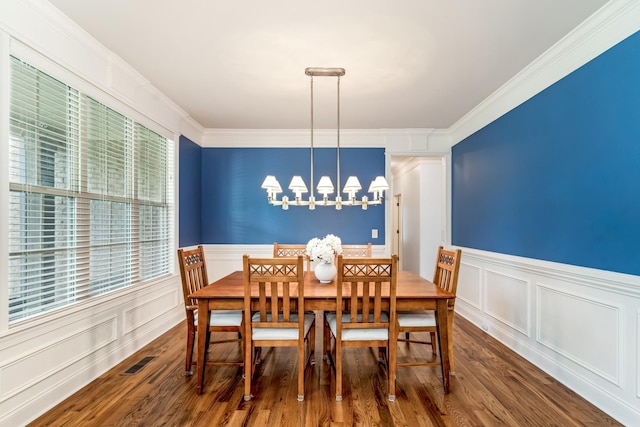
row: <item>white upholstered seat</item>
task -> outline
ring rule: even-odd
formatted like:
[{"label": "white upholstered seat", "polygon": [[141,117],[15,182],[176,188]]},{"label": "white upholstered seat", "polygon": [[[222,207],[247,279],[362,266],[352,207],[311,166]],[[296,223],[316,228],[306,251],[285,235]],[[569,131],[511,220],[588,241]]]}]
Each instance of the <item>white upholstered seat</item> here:
[{"label": "white upholstered seat", "polygon": [[[431,310],[421,310],[423,311],[397,312],[398,333],[405,335],[401,338],[397,341],[430,345],[434,356],[436,352],[436,336],[437,328],[435,312]],[[461,250],[447,250],[440,246],[437,255],[433,282],[441,288],[456,295],[461,256]],[[453,313],[455,300],[451,299],[448,308],[449,312],[447,316],[448,322],[449,337],[448,348],[439,350],[449,352],[449,359],[452,373],[455,369],[452,349]],[[439,361],[426,360],[422,362],[398,360],[397,366],[427,366],[441,364],[441,357]],[[430,342],[412,339],[409,334],[414,332],[428,332],[430,336]]]},{"label": "white upholstered seat", "polygon": [[[252,332],[252,339],[265,341],[270,340],[297,340],[299,331],[298,328],[255,328]],[[315,319],[315,315],[311,313],[306,313],[304,316],[304,336],[308,334],[311,327],[314,323]],[[255,313],[252,317],[252,322],[256,322],[260,321],[260,313]],[[298,322],[298,314],[292,314],[290,320],[292,322]],[[267,321],[271,322],[271,315],[267,314]],[[281,324],[284,320],[281,314],[279,317]]]},{"label": "white upholstered seat", "polygon": [[[259,359],[260,347],[296,347],[298,354],[298,401],[304,400],[304,372],[307,365],[313,363],[315,343],[315,315],[304,311],[304,279],[303,256],[291,257],[255,258],[244,255],[243,262],[244,306],[245,306],[244,319],[246,327],[245,364],[245,387],[244,400],[252,399],[252,381],[255,370],[255,364]],[[257,311],[251,314],[254,291],[259,297]],[[298,313],[304,313],[301,317]]]},{"label": "white upholstered seat", "polygon": [[[185,374],[190,376],[192,372],[193,358],[193,352],[196,334],[198,327],[198,310],[197,301],[188,296],[209,284],[203,246],[199,245],[196,249],[178,249],[178,256],[187,322],[187,337],[185,367]],[[212,333],[206,346],[235,341],[242,342],[244,327],[243,310],[211,310],[209,320],[209,332],[236,332],[238,339],[215,339]],[[243,360],[237,361],[214,360],[215,353],[213,351],[205,364],[243,366]]]},{"label": "white upholstered seat", "polygon": [[[357,341],[380,340],[388,340],[388,328],[360,328],[358,329],[343,329],[342,334],[342,341]],[[326,314],[326,321],[334,337],[337,333],[337,318],[336,313],[332,312]],[[351,323],[351,317],[349,313],[345,313],[343,316],[343,323]],[[388,322],[389,318],[387,314],[383,312],[381,315],[381,322]],[[358,322],[362,322],[362,314],[358,314]],[[369,315],[369,322],[373,322],[373,315]]]},{"label": "white upholstered seat", "polygon": [[[336,283],[336,306],[345,308],[337,311],[326,313],[324,323],[324,344],[327,358],[335,370],[335,391],[336,401],[342,401],[343,367],[342,359],[344,349],[354,347],[377,348],[381,360],[387,367],[388,397],[390,401],[395,401],[395,379],[396,343],[397,333],[395,329],[397,323],[395,317],[396,305],[397,255],[390,258],[370,258],[358,257],[346,258],[339,254]],[[382,310],[383,294],[388,296],[388,313]]]}]

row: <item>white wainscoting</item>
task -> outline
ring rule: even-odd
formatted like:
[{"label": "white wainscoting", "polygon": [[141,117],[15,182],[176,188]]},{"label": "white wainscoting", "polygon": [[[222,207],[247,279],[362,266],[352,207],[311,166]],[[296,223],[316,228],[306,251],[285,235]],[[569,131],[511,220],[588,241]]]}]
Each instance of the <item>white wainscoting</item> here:
[{"label": "white wainscoting", "polygon": [[179,276],[174,275],[161,281],[132,289],[115,292],[96,301],[79,304],[16,326],[0,337],[0,426],[18,426],[27,424],[122,361],[127,357],[184,320],[184,306]]},{"label": "white wainscoting", "polygon": [[619,375],[622,337],[621,333],[620,316],[621,306],[609,305],[589,297],[565,292],[545,286],[539,285],[537,289],[537,342],[569,360],[584,367],[589,371],[621,387]]},{"label": "white wainscoting", "polygon": [[639,425],[640,417],[640,277],[510,256],[462,248],[463,253],[458,286],[456,313],[466,318],[625,425]]},{"label": "white wainscoting", "polygon": [[485,269],[485,291],[483,296],[484,302],[484,312],[507,327],[515,331],[519,332],[526,337],[530,337],[530,320],[529,309],[531,305],[529,294],[530,282],[516,277],[507,275],[495,270]]},{"label": "white wainscoting", "polygon": [[636,313],[636,328],[635,326],[636,334],[636,345],[635,362],[636,378],[636,382],[635,389],[636,387],[636,392],[635,396],[638,401],[640,401],[640,309]]},{"label": "white wainscoting", "polygon": [[[208,278],[212,282],[221,278],[235,271],[242,270],[242,258],[245,253],[253,257],[273,257],[273,244],[262,244],[260,245],[204,245]],[[372,257],[378,257],[389,256],[384,245],[372,245]],[[278,242],[285,244],[298,244],[301,242]]]}]

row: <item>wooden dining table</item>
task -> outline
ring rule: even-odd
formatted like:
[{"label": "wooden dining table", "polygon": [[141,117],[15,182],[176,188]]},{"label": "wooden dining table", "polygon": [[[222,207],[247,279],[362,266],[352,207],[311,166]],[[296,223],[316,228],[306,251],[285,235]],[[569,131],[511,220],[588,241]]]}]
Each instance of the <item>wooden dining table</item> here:
[{"label": "wooden dining table", "polygon": [[[453,314],[448,308],[453,305],[455,295],[439,287],[430,281],[412,272],[400,271],[397,280],[396,301],[397,311],[420,310],[435,310],[438,330],[438,345],[441,361],[444,392],[449,393],[452,339],[448,317]],[[236,271],[189,295],[198,300],[197,365],[197,393],[201,394],[203,390],[207,348],[207,333],[209,326],[209,310],[242,310],[244,306],[243,271]],[[313,272],[307,271],[305,275],[304,288],[304,298],[305,310],[335,311],[337,307],[337,296],[335,280],[328,284],[319,283]],[[258,304],[258,290],[257,285],[252,288],[252,299]]]}]

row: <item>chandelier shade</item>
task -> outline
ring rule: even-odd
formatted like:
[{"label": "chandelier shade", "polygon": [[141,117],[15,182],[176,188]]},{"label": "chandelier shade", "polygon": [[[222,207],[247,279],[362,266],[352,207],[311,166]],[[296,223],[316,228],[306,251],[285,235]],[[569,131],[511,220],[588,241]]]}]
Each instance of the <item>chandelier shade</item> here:
[{"label": "chandelier shade", "polygon": [[318,193],[325,195],[325,196],[329,194],[333,194],[334,190],[334,188],[333,184],[331,180],[328,176],[323,176],[318,183],[317,188]]},{"label": "chandelier shade", "polygon": [[[345,75],[345,68],[310,67],[305,69],[305,74],[311,77],[311,85],[310,167],[310,195],[307,201],[302,198],[302,194],[309,193],[309,190],[301,176],[297,175],[292,178],[288,188],[294,194],[294,198],[290,200],[285,194],[279,201],[277,195],[283,191],[275,175],[267,175],[261,186],[267,193],[268,203],[275,206],[280,206],[285,210],[292,206],[306,206],[312,210],[317,206],[334,206],[338,210],[345,206],[360,206],[365,210],[370,205],[377,205],[382,204],[385,190],[388,190],[389,186],[384,176],[377,176],[371,183],[368,190],[372,195],[371,199],[365,195],[359,201],[355,194],[362,189],[359,179],[355,176],[349,176],[342,190],[340,176],[341,169],[340,158],[340,77]],[[337,192],[329,176],[321,176],[316,188],[318,194],[322,195],[322,199],[316,202],[314,191],[314,129],[313,96],[314,92],[313,81],[314,76],[337,77],[337,121],[336,178]],[[331,200],[328,196],[336,192],[335,199]],[[340,193],[344,193],[348,196],[343,200]]]}]

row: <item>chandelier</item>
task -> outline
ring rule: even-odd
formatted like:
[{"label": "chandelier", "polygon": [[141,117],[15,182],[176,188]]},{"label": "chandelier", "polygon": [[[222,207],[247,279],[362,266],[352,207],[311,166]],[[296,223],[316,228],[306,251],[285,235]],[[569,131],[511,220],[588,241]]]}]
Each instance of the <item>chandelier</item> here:
[{"label": "chandelier", "polygon": [[[283,191],[275,175],[268,175],[263,182],[261,188],[266,190],[269,204],[276,206],[282,206],[282,210],[286,210],[291,206],[307,206],[311,211],[317,206],[334,206],[338,211],[344,206],[361,206],[364,211],[370,205],[378,205],[382,203],[385,191],[389,188],[388,184],[384,176],[377,176],[371,183],[368,190],[372,195],[371,199],[365,195],[358,201],[355,194],[362,188],[357,176],[349,176],[342,191],[348,195],[345,199],[341,198],[340,161],[340,77],[345,75],[345,68],[324,68],[310,67],[305,69],[305,74],[310,76],[311,86],[311,123],[310,166],[310,181],[311,191],[308,200],[302,200],[302,194],[310,192],[301,176],[293,176],[288,188],[295,194],[291,200],[289,196],[283,195],[279,201],[277,195]],[[317,192],[322,195],[321,199],[316,201],[313,188],[314,178],[314,159],[313,92],[313,76],[337,77],[337,148],[336,152],[337,170],[336,182],[337,190],[335,199],[330,200],[329,195],[334,193],[334,186],[329,176],[321,176],[317,186]]]}]

